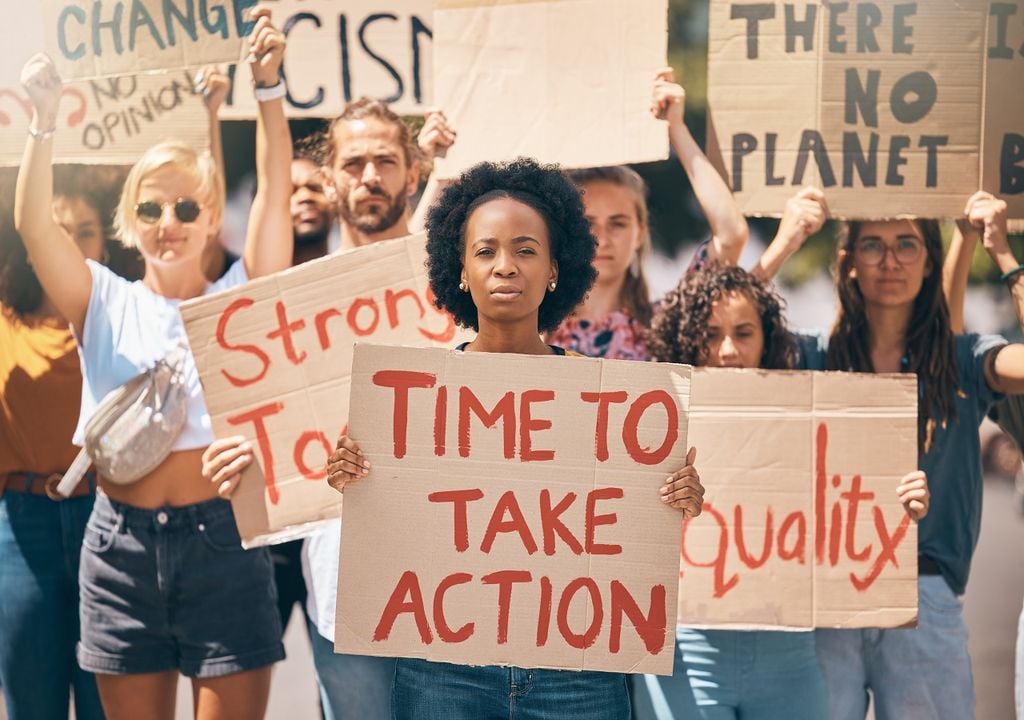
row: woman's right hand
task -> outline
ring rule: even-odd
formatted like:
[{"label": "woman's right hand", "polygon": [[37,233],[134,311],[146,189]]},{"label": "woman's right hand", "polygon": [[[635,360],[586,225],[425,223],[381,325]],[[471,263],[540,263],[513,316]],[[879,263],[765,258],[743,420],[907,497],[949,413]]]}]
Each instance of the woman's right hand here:
[{"label": "woman's right hand", "polygon": [[202,475],[217,488],[218,495],[223,498],[229,498],[239,483],[242,470],[253,461],[253,446],[243,435],[215,440],[202,454]]},{"label": "woman's right hand", "polygon": [[45,54],[39,53],[29,59],[22,70],[21,83],[32,102],[35,114],[34,121],[34,129],[39,132],[45,132],[55,128],[62,89],[62,81],[51,58]]},{"label": "woman's right hand", "polygon": [[675,82],[674,70],[667,66],[656,73],[653,89],[651,111],[656,119],[668,121],[670,126],[682,125],[684,115],[686,94],[682,86]]},{"label": "woman's right hand", "polygon": [[364,457],[358,445],[346,435],[340,435],[335,451],[328,457],[328,483],[335,489],[343,493],[346,485],[364,477],[369,473],[370,464]]},{"label": "woman's right hand", "polygon": [[787,200],[784,213],[775,239],[784,241],[788,250],[793,253],[800,248],[807,239],[822,228],[827,218],[827,207],[824,195],[819,188],[809,186],[802,189]]}]

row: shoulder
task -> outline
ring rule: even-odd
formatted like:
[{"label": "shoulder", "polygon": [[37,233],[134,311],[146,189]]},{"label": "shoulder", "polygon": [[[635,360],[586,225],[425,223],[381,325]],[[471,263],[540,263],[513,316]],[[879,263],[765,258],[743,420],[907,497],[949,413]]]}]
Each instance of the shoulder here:
[{"label": "shoulder", "polygon": [[223,275],[216,281],[208,286],[204,294],[211,294],[236,287],[244,284],[248,282],[249,278],[244,265],[244,260],[240,258],[234,261]]}]

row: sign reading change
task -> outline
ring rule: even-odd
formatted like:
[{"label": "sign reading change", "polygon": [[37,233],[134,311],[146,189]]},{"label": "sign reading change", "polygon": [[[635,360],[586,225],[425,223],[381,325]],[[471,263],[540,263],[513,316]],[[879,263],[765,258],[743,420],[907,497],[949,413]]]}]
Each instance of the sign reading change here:
[{"label": "sign reading change", "polygon": [[242,41],[252,29],[246,13],[258,0],[42,0],[46,46],[62,78],[66,80],[200,66],[208,63],[233,62],[239,59]]},{"label": "sign reading change", "polygon": [[1024,102],[1020,91],[1024,60],[1024,8],[1021,0],[990,3],[986,0],[930,0],[926,2],[828,2],[816,0],[801,2],[714,2],[710,4],[709,68],[709,153],[730,183],[745,213],[778,215],[796,189],[809,183],[823,188],[833,215],[850,218],[882,218],[902,215],[959,217],[968,197],[981,187],[1010,201],[1012,216],[1024,216]]}]

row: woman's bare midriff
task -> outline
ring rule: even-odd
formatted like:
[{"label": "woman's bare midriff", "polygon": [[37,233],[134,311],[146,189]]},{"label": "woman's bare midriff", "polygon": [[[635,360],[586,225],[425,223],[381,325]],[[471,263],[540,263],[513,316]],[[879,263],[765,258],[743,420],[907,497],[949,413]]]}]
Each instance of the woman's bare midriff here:
[{"label": "woman's bare midriff", "polygon": [[182,506],[194,504],[218,497],[216,490],[201,474],[203,448],[172,452],[156,470],[131,485],[117,485],[100,477],[99,488],[112,500],[140,508],[152,509],[164,506]]}]

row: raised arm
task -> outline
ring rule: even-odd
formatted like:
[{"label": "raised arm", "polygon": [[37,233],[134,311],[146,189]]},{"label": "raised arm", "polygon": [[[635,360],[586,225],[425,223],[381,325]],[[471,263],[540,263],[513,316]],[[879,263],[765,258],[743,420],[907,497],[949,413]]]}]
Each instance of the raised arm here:
[{"label": "raised arm", "polygon": [[748,237],[748,226],[728,186],[701,149],[684,123],[685,90],[675,82],[672,68],[665,68],[658,72],[655,79],[653,92],[652,113],[659,119],[667,120],[670,142],[690,181],[692,187],[712,231],[712,241],[708,249],[709,259],[732,265],[737,264]]},{"label": "raised arm", "polygon": [[[271,24],[270,8],[258,5],[250,14],[255,23],[250,39],[252,55],[251,66],[254,83],[259,91],[257,95],[258,104],[256,151],[257,189],[250,212],[244,252],[245,268],[251,279],[282,270],[290,266],[292,259],[292,227],[289,204],[291,192],[290,166],[292,149],[290,132],[284,111],[284,90],[279,73],[284,54],[285,42],[284,35]],[[259,100],[261,93],[267,99]]]},{"label": "raised arm", "polygon": [[216,163],[223,188],[226,179],[225,166],[223,150],[222,131],[219,115],[219,111],[227,97],[231,82],[228,76],[224,74],[214,65],[208,65],[201,69],[196,78],[196,90],[202,94],[207,113],[210,143],[210,152]]},{"label": "raised arm", "polygon": [[[424,124],[417,137],[417,143],[423,158],[431,162],[437,157],[444,157],[448,148],[454,144],[457,134],[449,125],[446,117],[442,111],[432,111],[426,116]],[[425,227],[427,212],[439,194],[451,181],[438,179],[437,174],[432,172],[429,176],[409,224],[411,233],[421,232]]]},{"label": "raised arm", "polygon": [[[967,222],[981,237],[983,245],[996,264],[1010,291],[1018,321],[1024,330],[1024,272],[1009,246],[1007,227],[1007,206],[1005,202],[987,192],[981,191],[972,196],[968,201],[966,209]],[[1014,343],[994,351],[985,367],[985,377],[990,388],[999,392],[1016,395],[1024,394],[1024,344]]]},{"label": "raised arm", "polygon": [[775,237],[750,272],[764,282],[771,281],[788,258],[792,256],[804,243],[809,237],[821,229],[828,215],[823,193],[816,187],[805,187],[787,201],[783,216]]},{"label": "raised arm", "polygon": [[76,330],[80,331],[83,327],[92,287],[92,277],[82,253],[72,238],[59,227],[53,217],[53,146],[61,89],[61,80],[51,59],[45,55],[39,54],[31,58],[23,69],[21,81],[33,104],[33,116],[17,180],[14,213],[16,227],[25,244],[35,272],[46,294],[57,309]]},{"label": "raised arm", "polygon": [[954,334],[961,334],[965,331],[964,316],[964,304],[971,261],[980,236],[974,227],[964,220],[958,220],[943,265],[943,289],[949,312],[951,328]]}]

